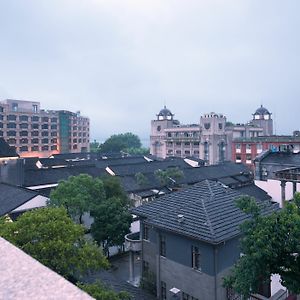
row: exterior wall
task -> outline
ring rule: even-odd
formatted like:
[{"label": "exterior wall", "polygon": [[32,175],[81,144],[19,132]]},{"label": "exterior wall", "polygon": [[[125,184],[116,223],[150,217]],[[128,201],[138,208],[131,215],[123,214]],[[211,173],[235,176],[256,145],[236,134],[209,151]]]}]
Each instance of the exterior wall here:
[{"label": "exterior wall", "polygon": [[[7,141],[10,146],[15,147],[18,154],[22,157],[34,156],[43,157],[47,157],[53,154],[61,153],[61,145],[62,143],[60,133],[60,120],[58,111],[49,111],[41,110],[39,102],[16,100],[7,100],[0,102],[0,135]],[[85,137],[81,138],[76,149],[74,141],[71,137],[73,133],[72,128],[69,133],[68,140],[70,139],[71,147],[74,152],[89,151],[89,122],[87,118],[79,117],[76,116],[75,120],[79,122],[84,118],[85,127]]]},{"label": "exterior wall", "polygon": [[[160,296],[161,290],[161,281],[166,284],[167,299],[172,299],[172,294],[168,291],[174,287],[185,293],[198,299],[219,300],[226,300],[226,291],[223,287],[223,277],[229,273],[232,266],[240,256],[239,243],[238,237],[216,246],[193,239],[149,227],[148,240],[143,240],[142,245],[142,260],[149,265],[149,270],[155,274],[157,289],[157,295]],[[200,255],[200,268],[198,271],[192,267],[192,246],[198,247]],[[166,241],[166,255],[161,257],[159,247],[160,234],[164,236]],[[143,232],[144,224],[141,220],[141,233]],[[142,263],[142,272],[144,271]]]},{"label": "exterior wall", "polygon": [[23,169],[24,167],[24,163],[23,159],[13,158],[0,158],[0,178],[1,182],[7,183],[19,186],[22,186],[24,182],[24,173]]}]

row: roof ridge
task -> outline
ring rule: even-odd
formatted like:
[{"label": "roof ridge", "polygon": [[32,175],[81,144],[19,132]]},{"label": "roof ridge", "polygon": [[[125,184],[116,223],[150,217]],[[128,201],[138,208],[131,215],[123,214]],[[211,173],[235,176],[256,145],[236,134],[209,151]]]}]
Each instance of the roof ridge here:
[{"label": "roof ridge", "polygon": [[[212,226],[210,219],[210,217],[206,208],[205,198],[204,200],[202,196],[200,199],[203,208],[204,214],[205,212],[206,223],[213,238],[214,240],[215,234],[215,233]],[[207,185],[210,192],[210,200],[214,200],[213,199],[215,196],[210,185],[210,181],[209,180],[205,180]]]}]

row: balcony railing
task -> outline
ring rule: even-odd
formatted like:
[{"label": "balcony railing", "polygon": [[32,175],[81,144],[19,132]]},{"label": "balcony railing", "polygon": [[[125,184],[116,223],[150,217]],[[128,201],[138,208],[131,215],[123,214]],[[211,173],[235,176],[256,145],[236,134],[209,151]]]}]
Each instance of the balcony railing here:
[{"label": "balcony railing", "polygon": [[125,236],[125,250],[128,251],[141,251],[142,242],[140,239],[140,232],[135,232],[137,233],[130,233]]}]

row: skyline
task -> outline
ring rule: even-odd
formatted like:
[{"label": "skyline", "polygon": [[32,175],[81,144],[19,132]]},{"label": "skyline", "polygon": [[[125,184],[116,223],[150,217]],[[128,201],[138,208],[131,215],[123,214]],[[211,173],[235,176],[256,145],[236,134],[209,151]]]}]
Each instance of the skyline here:
[{"label": "skyline", "polygon": [[103,141],[112,134],[127,132],[138,134],[144,144],[149,144],[150,122],[165,104],[182,124],[198,123],[201,115],[212,111],[224,114],[229,122],[242,123],[249,121],[257,108],[262,104],[272,113],[277,134],[292,134],[292,130],[299,130],[298,118],[300,87],[297,82],[300,66],[298,55],[300,48],[298,30],[300,23],[297,14],[300,4],[295,1],[286,1],[284,5],[277,1],[224,1],[220,0],[206,1],[138,1],[64,0],[60,1],[13,0],[0,2],[0,100],[5,98],[39,101],[43,109],[63,109],[80,112],[91,119],[91,142],[95,139]]}]

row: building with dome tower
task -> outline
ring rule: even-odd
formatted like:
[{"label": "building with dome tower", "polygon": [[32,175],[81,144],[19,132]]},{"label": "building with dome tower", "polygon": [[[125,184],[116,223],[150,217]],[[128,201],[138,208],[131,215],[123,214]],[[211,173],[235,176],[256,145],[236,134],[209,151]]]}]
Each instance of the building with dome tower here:
[{"label": "building with dome tower", "polygon": [[[163,158],[174,156],[187,158],[191,156],[204,160],[207,165],[221,163],[227,160],[231,160],[238,163],[244,163],[252,167],[254,158],[263,151],[272,148],[288,146],[292,149],[298,149],[297,139],[290,136],[273,136],[273,126],[272,113],[266,108],[261,105],[252,115],[252,120],[244,124],[234,124],[226,121],[225,115],[214,113],[208,113],[201,116],[199,123],[195,124],[182,125],[179,121],[174,119],[174,115],[165,105],[156,116],[156,120],[151,120],[150,153],[158,157]],[[291,143],[287,143],[289,139]]]},{"label": "building with dome tower", "polygon": [[272,115],[262,104],[255,112],[253,115],[253,119],[251,122],[254,126],[259,127],[261,127],[263,130],[263,134],[264,136],[268,136],[273,135],[273,124]]}]

